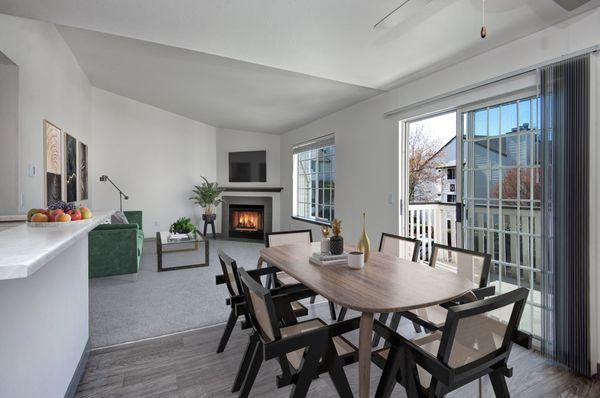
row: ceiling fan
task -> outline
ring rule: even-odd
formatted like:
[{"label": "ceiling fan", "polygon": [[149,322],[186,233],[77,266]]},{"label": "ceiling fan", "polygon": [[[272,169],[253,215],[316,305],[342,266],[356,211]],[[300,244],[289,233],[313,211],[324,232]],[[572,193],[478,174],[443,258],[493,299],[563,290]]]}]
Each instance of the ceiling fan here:
[{"label": "ceiling fan", "polygon": [[[387,28],[396,26],[412,17],[426,6],[434,0],[402,0],[399,5],[374,24],[374,28]],[[557,4],[569,12],[589,2],[591,0],[552,0]],[[485,24],[485,0],[482,0],[482,18],[483,22],[481,30],[481,37],[485,39],[487,32]]]}]

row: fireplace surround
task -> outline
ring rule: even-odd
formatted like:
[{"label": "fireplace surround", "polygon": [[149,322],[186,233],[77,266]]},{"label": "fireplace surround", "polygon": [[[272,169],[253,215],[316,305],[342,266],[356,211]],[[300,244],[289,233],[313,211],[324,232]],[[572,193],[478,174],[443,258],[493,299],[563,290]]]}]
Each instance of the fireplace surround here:
[{"label": "fireplace surround", "polygon": [[272,197],[236,196],[225,196],[223,197],[221,234],[224,239],[255,241],[264,241],[264,234],[272,231]]}]

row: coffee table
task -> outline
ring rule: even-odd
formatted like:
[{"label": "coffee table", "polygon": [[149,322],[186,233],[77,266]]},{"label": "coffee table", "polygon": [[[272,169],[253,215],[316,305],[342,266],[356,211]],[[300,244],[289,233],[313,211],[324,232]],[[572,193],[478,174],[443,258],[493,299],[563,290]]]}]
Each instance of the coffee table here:
[{"label": "coffee table", "polygon": [[[178,240],[170,239],[170,232],[157,232],[156,235],[157,263],[157,268],[158,272],[194,268],[209,266],[209,241],[200,234],[199,233],[187,239],[182,239]],[[163,267],[163,255],[171,252],[192,251],[200,250],[203,245],[204,247],[204,263]],[[185,248],[186,243],[188,245],[193,244],[194,248]]]}]

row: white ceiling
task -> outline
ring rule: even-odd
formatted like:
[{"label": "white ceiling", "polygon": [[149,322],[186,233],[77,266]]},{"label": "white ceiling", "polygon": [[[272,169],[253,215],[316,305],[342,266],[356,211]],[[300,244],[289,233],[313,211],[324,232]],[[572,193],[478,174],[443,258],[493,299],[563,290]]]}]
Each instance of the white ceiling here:
[{"label": "white ceiling", "polygon": [[94,86],[218,127],[270,133],[282,133],[377,94],[377,90],[352,85],[194,51],[80,29],[58,26],[59,30]]},{"label": "white ceiling", "polygon": [[[256,95],[262,97],[260,117],[280,114],[287,118],[276,106],[285,101],[304,103],[307,108],[297,110],[296,119],[267,126],[268,130],[277,132],[306,120],[312,120],[346,103],[356,102],[377,92],[363,88],[386,89],[545,28],[600,4],[600,0],[593,0],[569,14],[552,0],[486,0],[486,19],[488,38],[479,38],[481,23],[481,0],[434,0],[409,19],[392,28],[372,28],[375,23],[400,4],[402,0],[153,0],[0,0],[0,12],[43,20],[62,25],[101,32],[165,45],[161,46],[64,28],[60,29],[93,82],[112,91],[119,82],[142,81],[138,69],[157,69],[149,65],[155,62],[169,68],[185,67],[185,78],[192,78],[191,85],[179,84],[183,89],[196,91],[195,101],[218,91],[217,82],[227,83],[225,92],[246,94],[249,87],[257,89]],[[145,82],[155,87],[137,87],[132,83],[118,93],[185,115],[211,113],[215,110],[190,110],[192,103],[183,108],[188,92],[183,93],[181,103],[171,103],[170,97],[163,100],[166,105],[157,105],[150,93],[163,95],[164,88],[182,74],[179,69],[169,69],[161,80],[148,72]],[[286,83],[299,89],[304,86],[303,77],[282,71],[294,72],[329,80],[314,80],[315,90],[285,92]],[[112,48],[131,53],[126,60],[106,59]],[[214,80],[207,75],[193,79],[193,68],[204,63],[203,72],[216,74]],[[265,84],[262,88],[244,80],[260,74]],[[323,93],[328,107],[309,106]],[[226,70],[231,63],[238,75],[228,83]],[[206,80],[215,82],[215,86],[209,90],[195,84]],[[219,107],[235,103],[235,98],[223,96]],[[187,54],[184,61],[164,59],[176,54]],[[94,45],[102,45],[99,56],[88,49]],[[250,106],[251,97],[239,102],[240,107]],[[232,113],[243,112],[239,107],[231,106],[226,110]],[[197,52],[177,52],[166,45]],[[285,84],[278,90],[271,79]],[[211,67],[211,62],[223,62],[220,68]],[[247,122],[256,130],[262,123]],[[353,85],[336,86],[332,80]],[[205,98],[199,104],[219,101]],[[109,76],[102,69],[113,69],[113,74]],[[229,58],[212,58],[208,54]],[[171,96],[178,97],[174,88]],[[260,69],[257,64],[270,68]]]}]

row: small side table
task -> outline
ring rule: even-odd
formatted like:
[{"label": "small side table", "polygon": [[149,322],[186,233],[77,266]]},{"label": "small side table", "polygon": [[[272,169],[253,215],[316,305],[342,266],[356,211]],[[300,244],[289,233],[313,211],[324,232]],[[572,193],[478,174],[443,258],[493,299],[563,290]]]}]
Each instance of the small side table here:
[{"label": "small side table", "polygon": [[216,214],[212,214],[209,216],[203,213],[202,218],[204,222],[203,234],[205,238],[207,235],[207,229],[208,225],[210,225],[212,230],[213,239],[215,239],[216,241],[215,225],[214,223],[216,218]]},{"label": "small side table", "polygon": [[[199,234],[199,233],[189,239],[173,240],[169,239],[170,232],[157,232],[156,235],[157,263],[157,272],[194,268],[209,266],[209,241]],[[174,266],[168,267],[163,267],[163,254],[171,252],[178,252],[186,250],[195,251],[202,247],[204,245],[204,262],[196,264]],[[176,247],[185,244],[194,244],[194,249],[186,249],[176,248]],[[172,249],[164,250],[167,248],[171,248]]]}]

